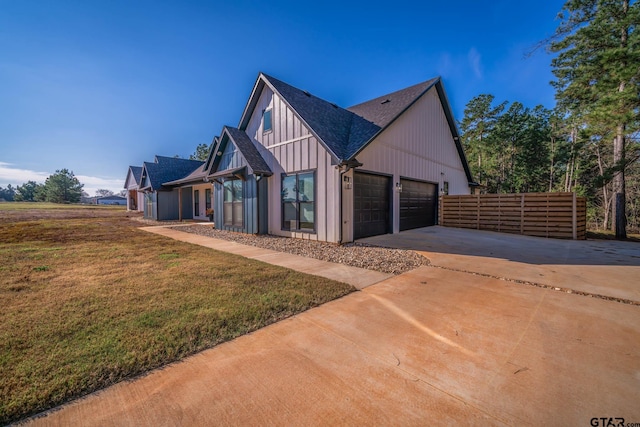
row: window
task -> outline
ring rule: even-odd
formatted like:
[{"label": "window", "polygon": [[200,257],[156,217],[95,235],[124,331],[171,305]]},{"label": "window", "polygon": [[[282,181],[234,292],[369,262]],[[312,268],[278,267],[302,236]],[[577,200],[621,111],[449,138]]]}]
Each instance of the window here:
[{"label": "window", "polygon": [[194,216],[198,216],[200,215],[200,211],[199,206],[200,206],[199,199],[199,190],[194,190]]},{"label": "window", "polygon": [[272,111],[270,108],[269,110],[265,110],[263,114],[263,132],[268,132],[272,130]]},{"label": "window", "polygon": [[442,191],[443,195],[448,195],[449,193],[449,183],[446,181],[444,181],[443,184],[443,189]]},{"label": "window", "polygon": [[242,227],[243,225],[243,202],[242,198],[243,182],[238,179],[225,180],[223,187],[224,194],[223,205],[223,221],[225,226]]},{"label": "window", "polygon": [[208,212],[211,208],[211,189],[205,189],[205,208]]},{"label": "window", "polygon": [[306,172],[293,175],[283,175],[282,180],[282,230],[300,230],[315,231],[315,176],[314,172]]}]

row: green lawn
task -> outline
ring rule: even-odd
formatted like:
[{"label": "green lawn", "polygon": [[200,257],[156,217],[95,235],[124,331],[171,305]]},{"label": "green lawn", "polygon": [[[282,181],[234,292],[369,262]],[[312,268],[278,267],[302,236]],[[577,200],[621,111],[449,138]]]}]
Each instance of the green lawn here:
[{"label": "green lawn", "polygon": [[18,203],[2,203],[0,207],[0,325],[0,424],[15,421],[82,395],[179,359],[354,291],[352,286],[169,239],[137,230],[141,224],[120,208]]}]

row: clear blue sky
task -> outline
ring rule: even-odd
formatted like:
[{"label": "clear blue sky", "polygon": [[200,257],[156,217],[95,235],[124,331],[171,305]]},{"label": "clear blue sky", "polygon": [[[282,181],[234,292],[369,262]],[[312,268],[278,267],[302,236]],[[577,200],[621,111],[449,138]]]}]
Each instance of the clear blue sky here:
[{"label": "clear blue sky", "polygon": [[188,157],[199,143],[209,143],[225,124],[236,127],[259,70],[344,107],[441,75],[457,120],[462,119],[464,105],[481,92],[494,94],[497,101],[519,101],[528,106],[555,106],[549,55],[542,50],[525,59],[524,54],[537,42],[553,34],[563,1],[519,2],[503,0],[479,1],[336,1],[312,2],[286,1],[94,0],[0,0],[0,186],[20,184],[30,179],[41,182],[57,169],[70,168],[92,196],[97,188],[122,189],[128,166],[152,160],[155,154]]}]

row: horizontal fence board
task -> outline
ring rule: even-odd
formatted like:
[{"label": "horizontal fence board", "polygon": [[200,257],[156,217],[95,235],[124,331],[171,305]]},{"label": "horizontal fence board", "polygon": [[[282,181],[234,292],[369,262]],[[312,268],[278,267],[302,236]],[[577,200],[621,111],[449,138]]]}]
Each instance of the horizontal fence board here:
[{"label": "horizontal fence board", "polygon": [[525,193],[521,194],[502,194],[441,196],[440,201],[439,221],[442,226],[477,229],[555,238],[571,238],[584,239],[586,235],[586,199],[582,197],[576,197],[571,193]]}]

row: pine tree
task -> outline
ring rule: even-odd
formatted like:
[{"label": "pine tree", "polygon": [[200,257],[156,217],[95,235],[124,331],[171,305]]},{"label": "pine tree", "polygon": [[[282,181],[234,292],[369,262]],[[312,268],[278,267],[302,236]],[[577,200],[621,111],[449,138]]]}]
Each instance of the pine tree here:
[{"label": "pine tree", "polygon": [[560,106],[580,116],[584,121],[586,128],[591,134],[603,139],[613,141],[613,158],[612,167],[614,226],[616,238],[626,238],[626,228],[625,171],[628,166],[626,159],[626,138],[638,128],[640,100],[640,35],[636,29],[640,19],[640,6],[637,1],[623,0],[568,0],[563,7],[562,20],[550,45],[550,50],[558,54],[552,61],[553,72],[557,80],[552,83],[556,90],[556,97]]}]

